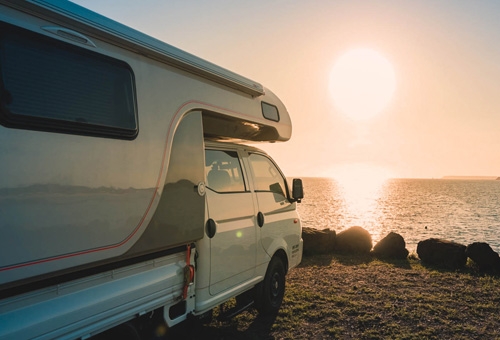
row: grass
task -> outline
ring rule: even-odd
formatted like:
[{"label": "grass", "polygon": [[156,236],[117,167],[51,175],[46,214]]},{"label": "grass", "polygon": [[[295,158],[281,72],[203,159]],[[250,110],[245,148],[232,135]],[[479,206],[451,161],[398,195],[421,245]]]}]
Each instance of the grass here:
[{"label": "grass", "polygon": [[368,256],[323,255],[304,258],[301,265],[288,273],[285,299],[277,316],[262,318],[253,310],[248,310],[228,321],[221,322],[214,318],[208,325],[197,325],[183,331],[173,330],[174,338],[196,339],[203,335],[204,339],[417,339],[500,339],[500,277],[478,273],[471,265],[460,271],[454,271],[425,267],[413,257],[403,261],[381,261]]}]

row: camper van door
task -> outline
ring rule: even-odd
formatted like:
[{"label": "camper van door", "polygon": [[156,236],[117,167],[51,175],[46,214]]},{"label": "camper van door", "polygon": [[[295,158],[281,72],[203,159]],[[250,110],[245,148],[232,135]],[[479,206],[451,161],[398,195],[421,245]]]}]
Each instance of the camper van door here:
[{"label": "camper van door", "polygon": [[248,161],[254,182],[254,188],[258,206],[258,222],[260,227],[261,245],[270,257],[278,249],[284,247],[288,249],[287,253],[291,255],[293,246],[297,246],[300,242],[300,234],[297,216],[295,208],[296,203],[290,201],[287,194],[288,190],[285,178],[277,166],[267,155],[251,152],[248,156]]},{"label": "camper van door", "polygon": [[256,253],[256,245],[257,241],[255,211],[253,197],[249,189],[247,177],[241,164],[237,150],[207,149],[205,154],[206,158],[207,193],[208,221],[215,224],[215,232],[210,240],[210,286],[209,290],[211,295],[216,295],[253,277],[255,273]]}]

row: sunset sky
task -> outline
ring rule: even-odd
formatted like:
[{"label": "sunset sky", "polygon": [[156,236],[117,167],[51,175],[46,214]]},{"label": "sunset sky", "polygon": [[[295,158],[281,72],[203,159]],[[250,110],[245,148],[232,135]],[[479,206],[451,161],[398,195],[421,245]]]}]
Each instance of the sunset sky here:
[{"label": "sunset sky", "polygon": [[[496,1],[307,1],[261,0],[245,1],[213,0],[209,1],[153,0],[131,1],[75,0],[74,2],[207,60],[259,82],[277,94],[285,104],[293,120],[293,134],[290,142],[261,146],[271,154],[288,176],[341,176],[347,173],[413,178],[452,175],[500,176],[500,2]],[[361,118],[355,111],[362,111],[357,100],[342,104],[338,98],[348,97],[337,84],[345,82],[356,88],[371,81],[347,76],[358,68],[360,61],[367,73],[379,74],[375,85],[367,88],[366,98],[360,102],[369,107],[382,107]],[[340,72],[338,63],[342,60],[346,63]]]}]

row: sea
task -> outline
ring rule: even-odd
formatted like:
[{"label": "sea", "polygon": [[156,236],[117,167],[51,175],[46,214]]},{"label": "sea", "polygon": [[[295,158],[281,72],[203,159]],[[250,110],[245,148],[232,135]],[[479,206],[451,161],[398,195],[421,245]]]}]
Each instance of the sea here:
[{"label": "sea", "polygon": [[330,178],[303,178],[304,198],[298,207],[303,226],[319,229],[329,228],[339,232],[353,226],[361,226],[371,234],[374,245],[391,231],[400,234],[405,240],[407,248],[410,252],[415,252],[418,242],[430,238],[440,238],[467,245],[474,242],[487,242],[495,252],[500,253],[500,180],[415,179],[391,179],[373,183],[366,181],[341,182]]}]

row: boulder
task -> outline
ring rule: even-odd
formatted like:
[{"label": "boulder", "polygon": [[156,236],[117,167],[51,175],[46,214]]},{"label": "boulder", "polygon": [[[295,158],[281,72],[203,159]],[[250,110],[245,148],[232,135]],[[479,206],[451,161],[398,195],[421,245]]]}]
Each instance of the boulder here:
[{"label": "boulder", "polygon": [[369,253],[372,247],[372,241],[371,236],[368,231],[363,228],[358,226],[354,226],[347,229],[337,234],[336,242],[336,246],[335,250],[341,253],[354,254],[364,254]]},{"label": "boulder", "polygon": [[499,254],[494,251],[487,243],[481,242],[474,242],[466,247],[465,254],[478,265],[479,269],[485,271],[500,271],[500,259]]},{"label": "boulder", "polygon": [[406,246],[403,236],[393,232],[391,232],[381,240],[375,245],[372,254],[378,257],[387,258],[406,259],[409,253],[407,249],[405,248]]},{"label": "boulder", "polygon": [[466,246],[447,240],[432,238],[419,242],[417,246],[417,253],[422,262],[433,265],[441,266],[452,269],[455,269],[464,267],[467,259],[465,252]]},{"label": "boulder", "polygon": [[302,229],[303,247],[303,255],[324,254],[330,253],[334,250],[335,244],[336,232],[327,228],[322,230],[311,228],[305,227]]}]

